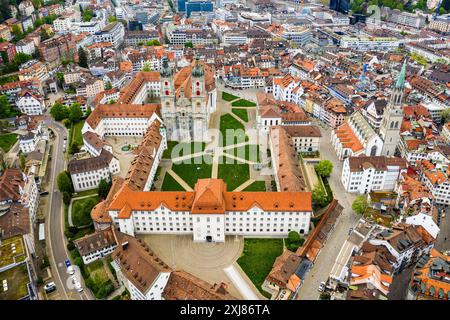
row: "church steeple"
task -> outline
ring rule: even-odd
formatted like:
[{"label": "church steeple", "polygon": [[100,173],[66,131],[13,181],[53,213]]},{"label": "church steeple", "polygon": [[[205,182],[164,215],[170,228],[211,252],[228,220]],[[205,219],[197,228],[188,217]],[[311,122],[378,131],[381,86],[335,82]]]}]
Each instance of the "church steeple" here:
[{"label": "church steeple", "polygon": [[161,75],[161,77],[168,78],[172,76],[172,70],[169,65],[167,56],[164,56],[162,59],[162,68],[160,73]]},{"label": "church steeple", "polygon": [[199,62],[199,58],[197,56],[196,59],[194,67],[192,71],[192,76],[195,77],[203,77],[204,75],[204,71],[202,66]]},{"label": "church steeple", "polygon": [[396,106],[401,106],[403,102],[404,90],[405,86],[406,66],[406,59],[405,59],[402,66],[401,70],[399,74],[390,98],[390,104]]}]

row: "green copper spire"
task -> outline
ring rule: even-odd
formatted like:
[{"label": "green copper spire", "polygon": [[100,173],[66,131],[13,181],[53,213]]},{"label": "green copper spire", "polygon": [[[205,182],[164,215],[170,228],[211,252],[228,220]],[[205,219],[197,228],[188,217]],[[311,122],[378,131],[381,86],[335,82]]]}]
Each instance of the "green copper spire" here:
[{"label": "green copper spire", "polygon": [[194,67],[192,71],[192,76],[195,77],[200,77],[204,76],[204,72],[203,68],[199,62],[199,59],[197,55]]},{"label": "green copper spire", "polygon": [[160,73],[162,77],[170,77],[172,75],[172,71],[170,67],[169,67],[167,55],[162,58],[163,65],[161,70]]},{"label": "green copper spire", "polygon": [[405,59],[402,66],[401,70],[396,82],[395,87],[396,88],[400,89],[404,89],[405,85],[406,66],[406,59]]}]

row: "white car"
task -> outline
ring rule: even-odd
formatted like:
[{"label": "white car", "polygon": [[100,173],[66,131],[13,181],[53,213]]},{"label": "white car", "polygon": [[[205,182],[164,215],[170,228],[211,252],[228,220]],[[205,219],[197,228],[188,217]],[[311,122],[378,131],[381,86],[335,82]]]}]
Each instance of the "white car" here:
[{"label": "white car", "polygon": [[77,281],[75,284],[75,288],[77,291],[78,292],[82,292],[83,290],[82,286],[81,286],[80,282]]},{"label": "white car", "polygon": [[74,275],[75,271],[72,265],[71,265],[67,267],[67,271],[70,275]]},{"label": "white car", "polygon": [[319,292],[323,292],[325,288],[326,284],[326,283],[322,281],[319,286],[318,290]]}]

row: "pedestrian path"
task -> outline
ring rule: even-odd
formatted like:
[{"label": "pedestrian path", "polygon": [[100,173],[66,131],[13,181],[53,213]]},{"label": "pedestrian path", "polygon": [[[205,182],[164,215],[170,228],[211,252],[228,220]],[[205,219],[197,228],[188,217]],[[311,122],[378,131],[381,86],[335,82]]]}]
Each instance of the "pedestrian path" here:
[{"label": "pedestrian path", "polygon": [[74,225],[72,221],[72,205],[73,201],[78,200],[95,196],[98,196],[98,194],[92,194],[88,195],[79,197],[72,198],[69,205],[68,210],[68,222],[70,227],[73,227]]},{"label": "pedestrian path", "polygon": [[246,188],[254,182],[256,181],[252,179],[249,179],[234,190],[232,191],[236,192],[244,190]]},{"label": "pedestrian path", "polygon": [[168,173],[169,174],[187,191],[193,191],[193,189],[179,176],[171,169],[169,170],[168,170],[166,174]]},{"label": "pedestrian path", "polygon": [[230,267],[224,268],[224,271],[228,277],[244,298],[246,300],[259,300],[257,296],[252,290],[233,265],[228,266]]}]

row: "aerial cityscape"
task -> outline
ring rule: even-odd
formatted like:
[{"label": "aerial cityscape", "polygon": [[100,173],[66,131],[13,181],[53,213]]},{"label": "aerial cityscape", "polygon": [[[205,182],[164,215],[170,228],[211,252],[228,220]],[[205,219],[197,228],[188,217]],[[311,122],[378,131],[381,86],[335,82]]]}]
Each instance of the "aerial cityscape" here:
[{"label": "aerial cityscape", "polygon": [[[235,309],[240,315],[269,313],[270,300],[450,300],[450,76],[450,0],[0,0],[0,300],[232,300],[228,306],[236,307],[239,301],[258,300],[253,309]],[[182,315],[213,315],[227,310],[200,309],[187,305],[177,312]]]}]

